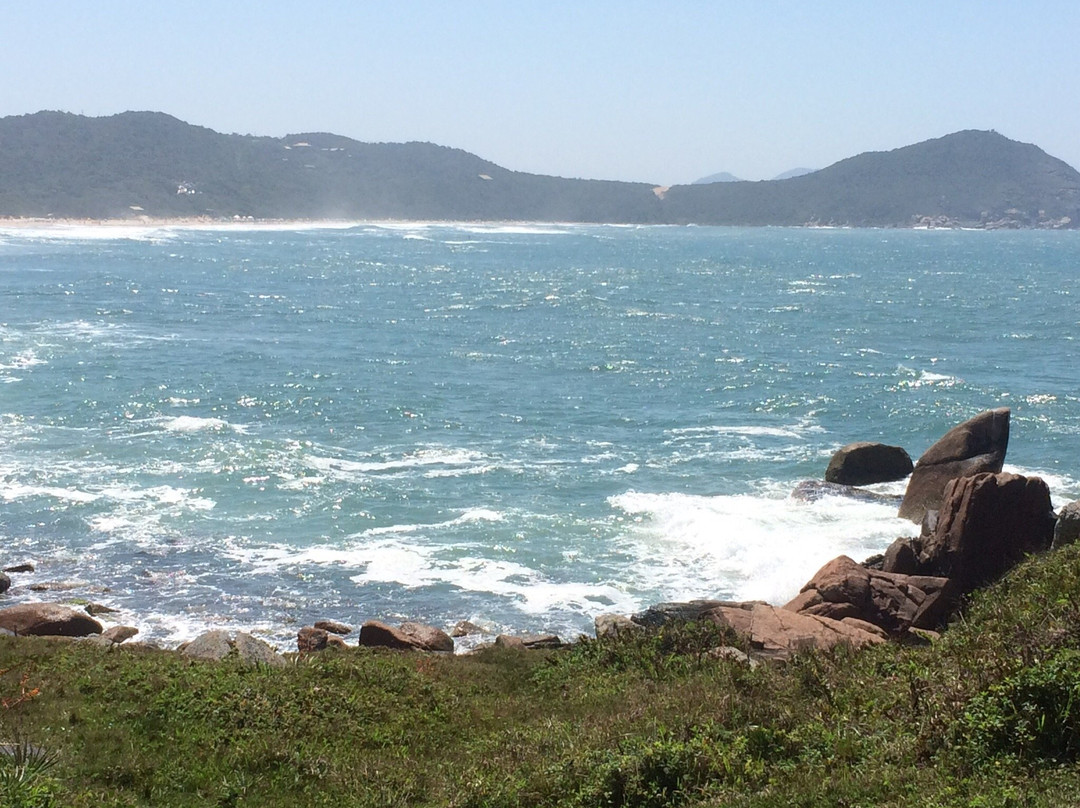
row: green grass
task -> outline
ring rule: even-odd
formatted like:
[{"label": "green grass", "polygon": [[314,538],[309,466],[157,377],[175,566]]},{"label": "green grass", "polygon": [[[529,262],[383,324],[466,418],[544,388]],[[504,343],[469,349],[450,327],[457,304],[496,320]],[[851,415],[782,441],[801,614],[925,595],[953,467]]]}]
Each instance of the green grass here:
[{"label": "green grass", "polygon": [[999,584],[978,594],[940,641],[929,647],[886,645],[858,652],[801,655],[784,665],[748,666],[705,653],[732,639],[700,624],[654,634],[579,642],[567,650],[536,653],[494,648],[470,657],[435,657],[350,649],[298,661],[283,670],[251,669],[234,662],[193,664],[171,653],[104,649],[43,639],[0,639],[0,742],[17,741],[46,757],[37,768],[18,770],[16,759],[0,755],[0,806],[50,806],[507,806],[1059,806],[1080,804],[1080,548],[1069,548],[1028,562]]}]

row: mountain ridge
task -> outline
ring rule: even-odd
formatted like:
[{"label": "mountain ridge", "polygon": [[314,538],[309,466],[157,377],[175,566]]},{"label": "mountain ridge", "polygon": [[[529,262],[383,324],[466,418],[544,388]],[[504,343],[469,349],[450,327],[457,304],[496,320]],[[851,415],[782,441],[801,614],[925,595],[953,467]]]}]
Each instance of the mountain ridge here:
[{"label": "mountain ridge", "polygon": [[516,220],[648,224],[1035,227],[1077,227],[1080,223],[1080,173],[1033,145],[1013,141],[993,131],[965,130],[889,151],[861,153],[809,174],[786,179],[661,187],[645,183],[565,178],[514,171],[460,149],[425,142],[367,143],[328,132],[302,132],[281,137],[219,133],[160,112],[127,112],[96,119],[53,110],[0,118],[0,217],[173,218]]}]

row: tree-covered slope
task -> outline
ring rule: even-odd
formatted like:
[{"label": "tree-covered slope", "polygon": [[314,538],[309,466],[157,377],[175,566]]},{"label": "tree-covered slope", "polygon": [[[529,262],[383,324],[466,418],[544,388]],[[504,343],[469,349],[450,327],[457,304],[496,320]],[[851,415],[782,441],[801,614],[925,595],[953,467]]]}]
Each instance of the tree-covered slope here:
[{"label": "tree-covered slope", "polygon": [[811,174],[780,181],[734,183],[673,187],[665,197],[666,212],[671,221],[719,224],[830,224],[856,226],[912,226],[926,217],[963,225],[1076,226],[1080,220],[1080,173],[1033,145],[1018,143],[994,132],[965,131],[891,151],[861,154]]},{"label": "tree-covered slope", "polygon": [[581,221],[659,221],[659,203],[649,185],[554,178],[509,171],[466,152],[425,143],[369,144],[329,134],[301,134],[279,138],[220,134],[159,113],[126,113],[104,118],[88,118],[65,113],[45,112],[0,119],[0,216],[114,217],[130,215],[295,218],[533,219]]},{"label": "tree-covered slope", "polygon": [[0,216],[110,218],[143,215],[155,217],[364,218],[786,225],[913,226],[927,221],[976,226],[1080,226],[1080,173],[1034,146],[1015,142],[993,132],[967,131],[888,152],[862,154],[806,176],[763,182],[725,182],[658,189],[648,184],[559,178],[511,171],[467,152],[426,143],[363,143],[333,134],[309,133],[276,138],[218,133],[160,113],[135,112],[94,119],[56,111],[0,119]]}]

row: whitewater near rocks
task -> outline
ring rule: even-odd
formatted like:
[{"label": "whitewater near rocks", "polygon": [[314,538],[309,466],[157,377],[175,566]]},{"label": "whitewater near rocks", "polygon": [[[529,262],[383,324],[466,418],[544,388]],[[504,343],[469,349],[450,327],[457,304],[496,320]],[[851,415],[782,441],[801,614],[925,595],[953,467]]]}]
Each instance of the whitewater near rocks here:
[{"label": "whitewater near rocks", "polygon": [[[0,228],[0,536],[3,565],[32,560],[36,571],[16,577],[5,603],[39,599],[30,584],[73,584],[49,595],[108,603],[150,639],[172,645],[212,627],[253,631],[284,648],[294,645],[297,627],[328,617],[352,623],[414,619],[447,628],[463,618],[496,631],[588,632],[597,613],[639,611],[651,603],[699,598],[787,602],[815,569],[838,555],[869,557],[912,529],[889,505],[827,497],[809,503],[789,497],[799,480],[822,477],[832,451],[855,440],[881,440],[918,455],[950,426],[988,407],[1009,406],[1013,420],[1007,469],[1045,477],[1058,504],[1080,497],[1075,461],[1080,399],[1073,376],[1080,237],[1072,232],[981,232],[338,223],[333,227]],[[900,482],[873,489],[899,495]]]}]

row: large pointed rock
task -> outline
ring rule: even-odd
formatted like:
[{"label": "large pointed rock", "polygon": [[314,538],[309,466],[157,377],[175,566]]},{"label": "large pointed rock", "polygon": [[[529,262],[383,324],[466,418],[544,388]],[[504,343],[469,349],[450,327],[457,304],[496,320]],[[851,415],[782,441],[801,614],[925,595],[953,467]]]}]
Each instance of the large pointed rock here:
[{"label": "large pointed rock", "polygon": [[935,529],[931,535],[920,538],[919,572],[953,578],[965,593],[999,577],[1029,554],[1048,549],[1052,543],[1055,521],[1048,487],[1042,479],[1006,473],[984,473],[952,480],[947,486]]},{"label": "large pointed rock", "polygon": [[984,412],[950,430],[921,456],[916,464],[899,510],[899,516],[920,524],[928,511],[938,509],[943,501],[945,487],[951,480],[986,472],[998,473],[1002,470],[1008,444],[1010,411],[1007,407]]}]

